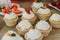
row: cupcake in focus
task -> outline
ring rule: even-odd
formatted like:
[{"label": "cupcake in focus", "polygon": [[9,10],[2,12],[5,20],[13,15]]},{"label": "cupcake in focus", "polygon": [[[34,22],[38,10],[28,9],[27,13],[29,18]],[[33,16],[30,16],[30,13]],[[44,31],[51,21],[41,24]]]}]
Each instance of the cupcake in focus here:
[{"label": "cupcake in focus", "polygon": [[37,17],[42,20],[48,20],[51,15],[51,12],[49,8],[48,9],[46,5],[44,5],[44,7],[39,8],[37,12]]},{"label": "cupcake in focus", "polygon": [[49,20],[51,25],[52,25],[53,28],[60,28],[60,15],[56,13],[54,13],[50,18]]},{"label": "cupcake in focus", "polygon": [[8,27],[10,27],[15,26],[18,20],[18,16],[13,13],[9,14],[5,14],[5,17],[4,15],[3,19]]},{"label": "cupcake in focus", "polygon": [[31,24],[34,24],[37,18],[36,17],[34,13],[29,9],[27,9],[27,10],[24,14],[23,12],[22,19],[23,20],[29,20],[27,21],[31,22]]},{"label": "cupcake in focus", "polygon": [[30,29],[32,30],[28,30],[30,31],[25,34],[25,39],[28,40],[42,40],[43,38],[43,36],[41,32],[35,29]]},{"label": "cupcake in focus", "polygon": [[23,20],[17,24],[16,29],[17,29],[19,34],[23,36],[26,34],[24,33],[27,33],[30,29],[34,28],[33,27],[29,21],[27,20]]},{"label": "cupcake in focus", "polygon": [[35,29],[38,29],[41,33],[42,31],[42,33],[44,37],[48,36],[50,32],[52,29],[52,28],[48,23],[48,22],[42,20],[40,21],[36,24]]}]

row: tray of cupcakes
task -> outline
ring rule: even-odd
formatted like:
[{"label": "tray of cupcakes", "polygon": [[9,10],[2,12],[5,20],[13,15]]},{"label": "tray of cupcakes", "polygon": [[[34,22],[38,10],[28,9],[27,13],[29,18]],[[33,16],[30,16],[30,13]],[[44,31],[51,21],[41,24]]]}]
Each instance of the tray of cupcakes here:
[{"label": "tray of cupcakes", "polygon": [[10,0],[8,1],[4,2],[6,1],[3,2],[5,3],[1,2],[0,7],[0,15],[10,14],[13,13],[19,16],[23,14],[25,11],[25,9],[21,7],[20,6],[19,4],[15,3],[11,3],[11,1]]},{"label": "tray of cupcakes", "polygon": [[[17,23],[18,19],[20,18],[15,14],[14,13],[6,14],[4,15],[3,19],[6,25],[7,25],[7,27],[11,28],[11,27],[15,27],[16,29],[14,29],[18,31],[18,34],[15,31],[12,30],[9,30],[8,32],[5,33],[5,35],[2,36],[1,40],[43,40],[44,37],[47,37],[50,33],[52,31],[53,28],[60,28],[60,15],[56,13],[52,14],[49,8],[47,7],[47,5],[42,2],[37,2],[37,0],[34,0],[33,4],[31,5],[32,10],[31,9],[28,9],[22,14],[22,16],[21,16],[21,20]],[[15,10],[15,8],[13,10]],[[39,20],[38,22],[37,20]],[[52,24],[50,25],[50,24]],[[52,27],[54,27],[52,28]],[[15,7],[15,6],[14,6]],[[3,8],[4,9],[4,8]],[[36,21],[37,21],[37,22]],[[16,25],[16,26],[15,25]]]}]

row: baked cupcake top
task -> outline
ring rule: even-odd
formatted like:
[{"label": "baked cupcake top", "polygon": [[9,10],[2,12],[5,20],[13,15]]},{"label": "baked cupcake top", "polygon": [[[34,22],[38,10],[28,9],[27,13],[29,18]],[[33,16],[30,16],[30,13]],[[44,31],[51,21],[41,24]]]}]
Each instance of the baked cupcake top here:
[{"label": "baked cupcake top", "polygon": [[28,9],[25,13],[23,13],[22,17],[29,19],[35,17],[35,15],[32,11]]},{"label": "baked cupcake top", "polygon": [[60,19],[60,15],[56,13],[54,13],[50,18],[50,20],[59,21]]},{"label": "baked cupcake top", "polygon": [[9,19],[7,20],[11,20],[17,17],[17,15],[13,13],[9,13],[11,14],[5,14],[4,18]]},{"label": "baked cupcake top", "polygon": [[2,38],[1,40],[23,40],[23,38],[13,31],[11,30],[9,30]]},{"label": "baked cupcake top", "polygon": [[30,29],[32,30],[28,30],[30,31],[26,33],[25,36],[26,39],[31,38],[29,39],[34,40],[40,38],[42,35],[42,33],[36,29]]},{"label": "baked cupcake top", "polygon": [[39,10],[38,8],[38,13],[42,14],[46,14],[50,13],[50,9],[48,8],[40,8]]},{"label": "baked cupcake top", "polygon": [[41,2],[33,2],[33,6],[36,8],[38,8],[43,7],[43,3]]},{"label": "baked cupcake top", "polygon": [[36,25],[35,28],[42,30],[47,30],[51,27],[50,26],[46,21],[41,21],[43,20],[39,21]]},{"label": "baked cupcake top", "polygon": [[23,20],[19,23],[18,24],[16,27],[18,30],[20,27],[20,31],[23,31],[31,27],[31,23],[27,20]]}]

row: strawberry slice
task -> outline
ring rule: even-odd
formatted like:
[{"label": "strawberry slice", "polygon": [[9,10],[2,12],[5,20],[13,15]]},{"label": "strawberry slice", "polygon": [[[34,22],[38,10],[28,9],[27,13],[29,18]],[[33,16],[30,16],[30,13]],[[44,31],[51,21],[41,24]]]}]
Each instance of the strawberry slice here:
[{"label": "strawberry slice", "polygon": [[30,9],[27,9],[26,13],[27,11],[27,14],[30,14]]},{"label": "strawberry slice", "polygon": [[59,8],[60,10],[60,4],[57,4],[57,8]]},{"label": "strawberry slice", "polygon": [[23,12],[17,9],[13,11],[15,12],[13,13],[17,14],[21,14]]},{"label": "strawberry slice", "polygon": [[15,3],[14,3],[11,8],[15,8],[13,7],[18,8],[17,4]]},{"label": "strawberry slice", "polygon": [[51,5],[56,6],[56,2],[51,2]]},{"label": "strawberry slice", "polygon": [[6,8],[2,9],[2,12],[5,14],[9,14],[10,13],[10,9],[9,8]]},{"label": "strawberry slice", "polygon": [[37,2],[37,0],[34,0],[34,2]]},{"label": "strawberry slice", "polygon": [[19,8],[14,7],[13,9],[14,11],[18,9]]}]

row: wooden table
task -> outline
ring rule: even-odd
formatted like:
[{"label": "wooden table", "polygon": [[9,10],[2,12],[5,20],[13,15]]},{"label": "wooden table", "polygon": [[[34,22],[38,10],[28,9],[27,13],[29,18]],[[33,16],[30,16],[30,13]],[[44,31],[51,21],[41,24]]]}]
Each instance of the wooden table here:
[{"label": "wooden table", "polygon": [[[8,28],[5,24],[3,20],[3,16],[0,16],[0,27],[2,27],[2,29],[0,31],[0,40],[1,40],[2,36],[9,30],[14,30],[16,33],[17,31],[16,29],[14,25],[14,28]],[[60,40],[60,29],[54,29],[49,33],[51,34],[47,37],[42,39],[45,40]],[[32,3],[33,2],[27,2],[21,3],[23,2],[18,2],[21,6],[25,8],[25,9],[30,7]],[[60,13],[60,12],[52,8],[50,8],[52,13]],[[19,21],[20,21],[20,20],[19,19]]]}]

